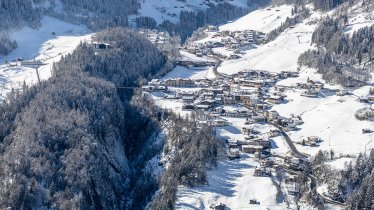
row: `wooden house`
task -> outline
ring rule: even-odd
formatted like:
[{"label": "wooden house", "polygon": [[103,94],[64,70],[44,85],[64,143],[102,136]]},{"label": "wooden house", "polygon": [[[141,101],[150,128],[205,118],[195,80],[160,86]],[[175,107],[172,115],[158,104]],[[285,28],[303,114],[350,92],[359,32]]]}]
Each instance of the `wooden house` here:
[{"label": "wooden house", "polygon": [[242,145],[242,152],[249,153],[253,154],[257,152],[260,153],[263,151],[263,146],[259,145]]},{"label": "wooden house", "polygon": [[252,118],[251,119],[256,122],[259,123],[264,123],[266,119],[264,116],[256,115],[258,116],[252,116]]},{"label": "wooden house", "polygon": [[240,153],[238,148],[231,148],[229,149],[229,153],[228,155],[229,159],[240,158]]},{"label": "wooden house", "polygon": [[215,118],[212,122],[212,125],[216,127],[221,127],[228,126],[229,124],[226,120],[218,118],[216,120]]},{"label": "wooden house", "polygon": [[270,131],[269,135],[270,133],[270,137],[276,137],[281,135],[281,132],[278,130],[276,129],[272,130],[274,129],[270,130]]},{"label": "wooden house", "polygon": [[195,106],[191,104],[186,104],[182,106],[182,110],[187,111],[191,111],[195,109]]},{"label": "wooden house", "polygon": [[219,204],[212,204],[210,207],[210,209],[217,210],[226,210],[226,205],[221,203]]},{"label": "wooden house", "polygon": [[186,79],[179,78],[175,79],[168,79],[164,81],[164,85],[169,86],[179,87],[183,86],[192,87],[190,86],[195,86],[195,82],[193,80],[189,79]]},{"label": "wooden house", "polygon": [[269,169],[265,168],[256,168],[254,172],[253,176],[258,176],[267,177],[271,176],[271,171]]},{"label": "wooden house", "polygon": [[278,112],[274,110],[272,111],[266,111],[264,112],[264,116],[265,116],[267,120],[272,121],[276,121],[280,116]]},{"label": "wooden house", "polygon": [[189,104],[194,103],[195,99],[195,97],[193,96],[182,96],[182,100],[184,103]]},{"label": "wooden house", "polygon": [[110,48],[110,44],[102,42],[92,42],[92,44],[95,50],[106,50]]},{"label": "wooden house", "polygon": [[275,96],[271,96],[265,100],[267,102],[273,104],[278,104],[282,103],[284,99],[283,98],[282,96],[278,96],[274,95]]}]

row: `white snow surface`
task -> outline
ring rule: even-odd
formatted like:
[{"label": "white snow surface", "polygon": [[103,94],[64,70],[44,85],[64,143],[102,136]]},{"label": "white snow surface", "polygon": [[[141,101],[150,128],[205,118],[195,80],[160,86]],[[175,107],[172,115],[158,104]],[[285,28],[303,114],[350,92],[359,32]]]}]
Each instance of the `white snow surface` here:
[{"label": "white snow surface", "polygon": [[[319,147],[304,147],[298,144],[295,146],[301,151],[313,155],[320,150],[328,150],[332,149],[338,154],[356,154],[374,147],[373,137],[372,134],[362,134],[362,128],[373,128],[374,123],[369,121],[359,121],[354,116],[355,111],[369,105],[358,102],[358,97],[368,93],[368,87],[363,87],[354,91],[353,95],[339,96],[329,93],[322,94],[320,98],[311,98],[300,96],[301,90],[290,90],[286,91],[288,103],[274,106],[273,109],[279,112],[281,116],[289,117],[293,114],[297,115],[301,115],[304,124],[300,126],[300,130],[290,132],[290,137],[293,141],[298,142],[309,136],[319,136],[323,141]],[[321,76],[312,69],[306,69],[302,68],[299,77],[281,81],[280,84],[285,85],[292,85],[298,82],[306,82],[307,78],[318,81],[322,81]],[[339,89],[342,87],[325,84],[325,86],[332,89]]]},{"label": "white snow surface", "polygon": [[182,66],[176,66],[175,68],[163,77],[163,79],[182,78],[186,79],[187,78],[194,79],[215,78],[212,67],[194,68],[193,67],[189,68]]},{"label": "white snow surface", "polygon": [[341,170],[345,169],[346,166],[353,161],[355,160],[352,158],[342,157],[344,158],[335,159],[331,161],[328,161],[327,164],[332,167],[332,168],[337,170]]},{"label": "white snow surface", "polygon": [[[208,172],[208,179],[209,185],[195,188],[180,187],[177,194],[178,199],[176,204],[175,209],[182,210],[209,209],[211,204],[225,203],[230,209],[264,209],[268,208],[276,210],[286,209],[286,203],[276,204],[276,189],[269,177],[256,177],[252,176],[256,166],[260,165],[254,158],[243,154],[241,159],[231,161],[229,160],[219,161],[217,168]],[[249,204],[249,199],[256,199],[261,205],[253,205]]]},{"label": "white snow surface", "polygon": [[291,17],[291,13],[292,5],[281,5],[283,6],[272,7],[268,7],[261,9],[256,10],[246,15],[231,23],[229,23],[220,27],[220,30],[236,31],[253,30],[259,31],[267,33],[274,29],[278,27],[285,22],[287,17]]},{"label": "white snow surface", "polygon": [[[47,16],[42,19],[42,27],[38,29],[32,29],[28,27],[24,27],[22,30],[11,33],[10,39],[17,41],[18,47],[6,57],[0,59],[0,100],[4,98],[11,89],[19,89],[25,81],[28,86],[38,82],[35,69],[26,67],[10,67],[4,64],[5,60],[11,61],[17,58],[32,59],[40,60],[47,64],[38,69],[40,76],[42,80],[48,79],[51,75],[52,64],[60,60],[61,56],[71,53],[77,46],[80,42],[89,41],[93,33],[84,26],[72,24]],[[56,33],[56,35],[52,35],[52,31]]]}]

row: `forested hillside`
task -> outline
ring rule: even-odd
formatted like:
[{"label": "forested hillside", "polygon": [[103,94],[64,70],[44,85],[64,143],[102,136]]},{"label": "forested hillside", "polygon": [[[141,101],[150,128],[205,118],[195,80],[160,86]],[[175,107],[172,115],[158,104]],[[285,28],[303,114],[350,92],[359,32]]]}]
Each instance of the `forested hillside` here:
[{"label": "forested hillside", "polygon": [[326,11],[330,10],[346,2],[350,2],[351,3],[355,2],[355,0],[313,0],[311,1],[313,5],[316,9],[317,9],[321,10]]},{"label": "forested hillside", "polygon": [[193,32],[200,27],[208,25],[219,24],[223,23],[238,17],[242,16],[248,12],[248,10],[228,3],[223,3],[219,4],[211,4],[209,9],[205,10],[195,11],[187,11],[181,10],[179,17],[179,23],[174,23],[168,20],[164,20],[158,27],[154,18],[148,17],[140,17],[136,19],[137,27],[151,28],[152,29],[157,27],[168,32],[173,35],[180,35],[182,41],[184,42],[188,36],[192,35]]},{"label": "forested hillside", "polygon": [[98,29],[107,28],[113,26],[127,26],[127,15],[136,13],[140,5],[137,0],[112,0],[108,1],[98,0],[83,0],[81,1],[65,0],[56,1],[52,0],[1,0],[0,5],[0,28],[4,30],[12,28],[12,29],[26,25],[28,25],[32,28],[39,28],[41,18],[46,14],[54,16],[60,16],[70,20],[79,20],[84,22],[89,27],[93,29]]},{"label": "forested hillside", "polygon": [[[324,79],[329,82],[342,84],[349,87],[366,85],[371,78],[370,71],[370,67],[374,58],[374,27],[365,27],[358,30],[351,35],[344,32],[344,29],[348,22],[347,9],[339,13],[340,15],[333,17],[328,17],[321,22],[317,29],[313,32],[312,39],[312,43],[316,45],[318,49],[316,50],[310,50],[306,52],[299,57],[299,64],[315,68],[322,74]],[[371,5],[365,3],[362,7],[369,6]]]},{"label": "forested hillside", "polygon": [[186,119],[180,117],[173,114],[169,114],[168,135],[166,139],[166,143],[164,149],[164,154],[168,155],[173,157],[170,162],[165,171],[162,175],[159,182],[159,190],[151,205],[150,209],[155,210],[173,210],[176,199],[176,193],[179,185],[183,185],[189,187],[194,187],[208,184],[207,175],[207,170],[215,166],[217,158],[217,141],[213,127],[206,125],[202,126],[198,126],[197,119],[194,115]]},{"label": "forested hillside", "polygon": [[[164,20],[159,26],[160,30],[165,30],[173,35],[180,35],[182,42],[183,42],[197,29],[204,26],[209,25],[218,25],[242,16],[248,13],[249,9],[243,8],[226,2],[218,4],[209,3],[209,8],[205,10],[191,11],[184,10],[180,12],[179,19],[179,23],[174,23],[169,20]],[[156,22],[153,18],[149,17],[139,17],[136,22],[138,27],[153,28],[157,28]],[[252,0],[247,2],[250,8],[255,8],[263,6],[271,2],[270,0]]]},{"label": "forested hillside", "polygon": [[133,152],[157,130],[149,116],[138,115],[135,107],[129,105],[127,94],[123,94],[116,89],[118,85],[134,85],[139,78],[157,73],[162,67],[165,60],[164,56],[146,40],[133,32],[119,28],[99,33],[97,38],[111,42],[111,50],[97,54],[91,46],[83,44],[71,54],[55,65],[53,77],[40,85],[27,89],[18,96],[15,92],[7,103],[1,106],[1,126],[0,176],[2,180],[0,189],[0,208],[28,209],[45,207],[63,209],[125,209],[129,204],[131,192],[131,171],[128,166]]},{"label": "forested hillside", "polygon": [[374,177],[372,172],[374,168],[374,152],[372,149],[369,153],[360,153],[352,162],[346,163],[344,169],[340,170],[335,170],[322,163],[331,160],[335,156],[333,151],[318,152],[314,158],[313,163],[313,172],[319,181],[327,184],[329,194],[333,199],[343,203],[345,203],[345,209],[372,209],[374,205],[373,188]]}]

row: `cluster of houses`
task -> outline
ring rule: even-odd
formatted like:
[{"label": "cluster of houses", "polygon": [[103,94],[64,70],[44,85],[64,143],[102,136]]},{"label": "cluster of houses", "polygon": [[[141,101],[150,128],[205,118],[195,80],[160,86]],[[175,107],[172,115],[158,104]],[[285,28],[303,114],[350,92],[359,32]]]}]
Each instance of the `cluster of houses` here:
[{"label": "cluster of houses", "polygon": [[290,169],[298,171],[302,171],[305,164],[307,163],[305,159],[298,158],[291,156],[286,156],[284,159],[284,163],[287,168]]},{"label": "cluster of houses", "polygon": [[306,83],[297,83],[296,86],[297,89],[302,89],[303,91],[301,94],[301,96],[309,97],[313,98],[317,98],[320,92],[323,88],[324,86],[324,84],[318,81],[315,81],[308,79]]},{"label": "cluster of houses", "polygon": [[310,136],[306,138],[301,140],[300,144],[304,146],[316,147],[320,145],[319,144],[323,141],[322,140],[320,137],[316,136]]},{"label": "cluster of houses", "polygon": [[156,44],[163,44],[168,41],[170,40],[170,35],[166,32],[159,31],[155,29],[139,29],[138,32],[141,36],[142,35],[148,39],[151,43]]},{"label": "cluster of houses", "polygon": [[[151,81],[146,85],[142,87],[144,91],[151,92],[156,91],[165,92],[165,98],[172,99],[177,99],[183,102],[186,108],[193,110],[201,109],[205,111],[210,111],[212,116],[249,117],[255,121],[262,120],[253,113],[253,110],[263,112],[269,109],[275,104],[286,102],[286,96],[283,92],[285,87],[275,85],[277,81],[298,75],[292,72],[273,73],[261,71],[247,71],[228,76],[222,76],[214,80],[204,79],[195,80],[179,78],[167,79],[162,81],[156,79]],[[232,110],[218,109],[224,105],[238,105],[242,106],[241,110]],[[195,87],[196,91],[180,91],[177,87]],[[174,91],[169,91],[172,86]],[[245,106],[248,110],[243,111]],[[274,85],[275,88],[269,91]],[[270,114],[272,118],[274,116]]]},{"label": "cluster of houses", "polygon": [[[184,46],[184,50],[195,55],[199,57],[208,56],[217,58],[232,59],[237,59],[241,58],[240,54],[241,52],[240,48],[250,46],[254,44],[260,44],[264,42],[267,36],[264,33],[252,30],[236,31],[219,31],[217,26],[208,26],[205,32],[213,34],[210,41],[194,43],[189,44]],[[229,56],[218,53],[213,48],[225,48],[226,50],[233,51]]]},{"label": "cluster of houses", "polygon": [[370,95],[360,97],[359,100],[361,103],[373,103],[374,101],[374,94],[368,94]]},{"label": "cluster of houses", "polygon": [[287,191],[288,194],[291,195],[295,195],[295,196],[299,194],[300,192],[300,187],[296,180],[295,176],[291,175],[287,175],[285,178],[285,187]]},{"label": "cluster of houses", "polygon": [[200,67],[215,66],[217,64],[216,61],[201,60],[202,61],[190,59],[184,58],[179,60],[178,59],[177,63],[179,66],[192,67]]},{"label": "cluster of houses", "polygon": [[[165,99],[174,100],[178,100],[183,103],[182,109],[188,111],[200,110],[208,113],[211,118],[210,123],[214,126],[225,126],[229,124],[221,117],[241,117],[246,119],[246,124],[261,123],[268,121],[281,125],[289,130],[293,130],[299,125],[303,123],[299,117],[289,118],[282,117],[275,111],[269,111],[274,104],[286,103],[286,96],[283,92],[287,87],[275,85],[277,81],[290,77],[294,77],[298,74],[294,72],[287,72],[275,73],[251,70],[228,76],[222,76],[214,80],[204,79],[195,80],[179,78],[167,79],[162,81],[155,79],[151,81],[146,85],[141,88],[145,91],[150,92],[156,91],[165,93]],[[194,87],[193,91],[182,91],[184,87]],[[234,107],[229,109],[228,107]]]},{"label": "cluster of houses", "polygon": [[[237,43],[237,47],[243,46],[247,46],[251,44],[260,44],[264,42],[266,38],[266,34],[265,33],[253,30],[235,31],[229,31],[225,30],[225,31],[218,32],[218,31],[213,34],[212,38],[218,38],[225,39],[232,38],[234,43]],[[208,30],[209,32],[209,27]]]},{"label": "cluster of houses", "polygon": [[141,29],[137,29],[138,33],[147,39],[155,46],[161,51],[165,53],[167,55],[175,53],[174,51],[179,47],[179,44],[175,43],[175,42],[168,32],[161,31],[154,29],[147,29],[139,28]]},{"label": "cluster of houses", "polygon": [[[281,116],[278,112],[271,109],[273,105],[287,102],[284,92],[288,87],[277,85],[277,82],[284,79],[298,76],[298,72],[291,72],[283,71],[279,73],[275,73],[255,70],[250,70],[231,75],[222,75],[213,80],[207,79],[198,79],[194,80],[190,79],[177,78],[161,80],[153,80],[143,87],[144,91],[151,92],[155,91],[163,93],[165,100],[175,100],[182,103],[182,110],[189,111],[196,111],[204,113],[206,118],[198,123],[208,123],[212,126],[218,127],[231,125],[227,118],[244,118],[245,120],[241,130],[242,139],[227,139],[228,151],[228,159],[240,158],[240,154],[244,153],[253,154],[260,162],[260,166],[254,170],[253,176],[271,176],[272,169],[277,166],[271,154],[271,138],[282,135],[281,126],[283,130],[292,130],[297,128],[303,122],[300,116],[292,116],[288,118]],[[303,160],[290,157],[284,160],[284,164],[290,169],[297,170],[301,170],[303,165]],[[266,123],[276,125],[277,128],[271,129],[269,133],[264,134],[257,130],[253,124],[264,124]],[[309,81],[306,85],[298,84],[298,88],[323,88],[318,83]],[[305,140],[305,144],[313,145],[317,145],[321,140],[317,137],[310,137]],[[296,194],[298,187],[290,182],[287,189],[290,194]]]}]

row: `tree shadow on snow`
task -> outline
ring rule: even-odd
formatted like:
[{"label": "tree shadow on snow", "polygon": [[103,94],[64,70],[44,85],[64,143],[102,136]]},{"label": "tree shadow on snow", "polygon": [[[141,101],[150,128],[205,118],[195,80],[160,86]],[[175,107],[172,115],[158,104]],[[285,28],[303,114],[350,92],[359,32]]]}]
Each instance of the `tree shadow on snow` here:
[{"label": "tree shadow on snow", "polygon": [[216,169],[208,172],[208,186],[201,187],[203,191],[205,191],[214,193],[222,195],[228,197],[234,196],[235,190],[233,190],[235,183],[233,183],[237,178],[241,177],[246,174],[241,173],[242,169],[247,169],[252,167],[250,164],[240,163],[239,159],[231,161],[227,160],[219,161],[218,165]]},{"label": "tree shadow on snow", "polygon": [[276,149],[279,148],[277,144],[273,139],[269,139],[271,146],[272,149]]},{"label": "tree shadow on snow", "polygon": [[223,129],[233,134],[241,134],[241,131],[237,128],[233,126],[226,126],[221,129]]},{"label": "tree shadow on snow", "polygon": [[200,208],[198,208],[190,204],[184,203],[179,203],[175,205],[175,208],[186,209],[196,210],[200,210]]}]

